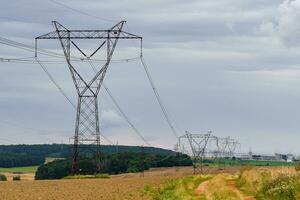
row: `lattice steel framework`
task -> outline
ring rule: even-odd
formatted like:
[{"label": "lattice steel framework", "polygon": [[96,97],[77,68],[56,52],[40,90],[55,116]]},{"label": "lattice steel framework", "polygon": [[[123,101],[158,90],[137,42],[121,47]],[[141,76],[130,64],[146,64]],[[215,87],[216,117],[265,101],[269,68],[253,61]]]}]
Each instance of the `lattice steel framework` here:
[{"label": "lattice steel framework", "polygon": [[[235,154],[236,148],[241,144],[237,141],[229,137],[219,137],[212,135],[212,132],[210,131],[206,134],[193,134],[187,131],[185,135],[179,137],[178,148],[179,149],[183,150],[184,146],[182,140],[187,140],[189,145],[191,149],[192,155],[193,160],[194,174],[199,173],[203,173],[203,164],[204,158],[217,161],[220,168],[222,158],[228,158],[232,159]],[[224,166],[225,168],[225,161]]]},{"label": "lattice steel framework", "polygon": [[210,131],[206,134],[192,134],[187,131],[186,130],[186,134],[182,136],[179,137],[179,147],[182,143],[181,139],[187,139],[190,145],[191,151],[192,149],[193,162],[194,174],[198,173],[199,171],[199,167],[198,165],[200,160],[200,173],[203,173],[203,159],[205,155],[207,145],[211,136],[211,131]]},{"label": "lattice steel framework", "polygon": [[[74,140],[72,162],[72,173],[75,174],[78,172],[77,166],[78,152],[78,148],[79,144],[89,144],[96,145],[96,156],[98,166],[100,170],[100,132],[99,127],[98,104],[98,95],[105,76],[117,44],[120,39],[136,39],[140,40],[142,45],[142,37],[125,31],[124,32],[123,27],[126,22],[122,21],[118,23],[111,28],[106,30],[70,30],[65,27],[56,21],[53,21],[55,31],[36,37],[35,41],[36,51],[36,58],[37,56],[37,41],[43,39],[54,39],[59,40],[70,72],[78,95],[78,100],[76,120]],[[101,67],[99,71],[96,71],[93,77],[89,80],[83,77],[76,68],[71,59],[71,52],[73,48],[80,52],[84,57],[84,58],[89,60],[101,49],[106,49],[105,62]],[[82,40],[85,39],[100,41],[99,46],[92,54],[88,55],[75,43],[75,40]]]}]

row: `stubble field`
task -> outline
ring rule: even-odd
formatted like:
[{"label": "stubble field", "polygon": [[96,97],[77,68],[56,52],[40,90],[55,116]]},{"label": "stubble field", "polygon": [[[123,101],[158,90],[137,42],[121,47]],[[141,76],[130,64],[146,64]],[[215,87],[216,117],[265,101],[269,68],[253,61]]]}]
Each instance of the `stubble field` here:
[{"label": "stubble field", "polygon": [[145,172],[145,176],[141,178],[141,174],[126,174],[114,176],[108,179],[82,179],[60,180],[52,180],[36,181],[32,180],[0,182],[0,199],[11,200],[66,200],[70,199],[87,200],[93,200],[97,199],[104,200],[115,200],[119,199],[126,200],[145,200],[150,199],[141,192],[146,185],[158,186],[159,185],[170,179],[191,174],[192,170],[190,167],[184,168],[167,168],[151,170]]},{"label": "stubble field", "polygon": [[[79,179],[49,180],[39,181],[29,180],[0,182],[0,199],[11,200],[67,200],[71,199],[82,200],[145,200],[152,199],[148,196],[143,194],[143,189],[147,186],[160,188],[158,187],[165,184],[167,180],[188,176],[193,174],[193,170],[192,167],[176,167],[172,168],[159,168],[146,171],[143,178],[140,173],[133,173],[117,175],[107,179]],[[225,170],[230,173],[233,173],[239,170],[239,167],[232,167]],[[209,173],[219,173],[218,169],[214,169]],[[209,171],[209,169],[204,169],[205,171]]]}]

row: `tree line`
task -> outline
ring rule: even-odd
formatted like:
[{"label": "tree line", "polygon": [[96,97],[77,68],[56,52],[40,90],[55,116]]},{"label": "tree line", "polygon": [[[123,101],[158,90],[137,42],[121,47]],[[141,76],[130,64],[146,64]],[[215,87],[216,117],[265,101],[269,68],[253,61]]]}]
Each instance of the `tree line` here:
[{"label": "tree line", "polygon": [[[70,158],[72,154],[72,145],[66,144],[40,144],[38,145],[0,145],[0,167],[6,167],[4,168],[27,166],[40,165],[44,163],[44,162],[47,157],[62,158]],[[141,147],[137,146],[129,146],[117,145],[119,146],[111,145],[101,145],[101,153],[108,154],[112,154],[123,153],[127,152],[138,153],[141,151]],[[155,154],[164,156],[173,152],[165,149],[150,147],[144,147],[144,152],[150,154]],[[83,145],[78,148],[87,149],[92,149],[96,146],[89,145]]]},{"label": "tree line", "polygon": [[[78,162],[78,173],[83,175],[101,173],[114,174],[134,172],[140,172],[147,169],[151,168],[162,167],[185,166],[192,166],[192,161],[189,156],[185,155],[186,154],[173,153],[169,155],[164,155],[152,153],[122,152],[121,153],[107,154],[103,155],[102,154],[100,172],[94,158],[81,157]],[[66,159],[64,160],[59,160],[39,166],[35,177],[37,180],[44,179],[59,179],[71,175],[71,159]]]}]

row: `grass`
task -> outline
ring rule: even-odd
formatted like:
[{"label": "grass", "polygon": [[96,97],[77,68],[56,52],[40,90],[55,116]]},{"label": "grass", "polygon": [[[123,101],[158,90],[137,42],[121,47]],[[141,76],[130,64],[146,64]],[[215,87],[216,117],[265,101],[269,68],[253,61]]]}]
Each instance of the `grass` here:
[{"label": "grass", "polygon": [[279,166],[277,167],[282,166],[293,166],[296,164],[292,163],[277,161],[266,161],[250,160],[228,160],[227,159],[226,164],[233,165],[243,165],[250,166],[248,165],[257,166]]},{"label": "grass", "polygon": [[230,174],[223,173],[215,176],[209,181],[207,189],[205,190],[203,199],[212,200],[238,200],[243,199],[243,197],[241,193],[236,190],[234,186],[229,186],[228,183],[230,181],[235,181],[235,177],[234,176]]},{"label": "grass", "polygon": [[212,175],[204,175],[190,176],[174,179],[166,182],[162,185],[158,186],[146,186],[143,191],[144,194],[154,200],[240,200],[248,198],[250,199],[254,198],[258,200],[295,200],[300,199],[300,174],[296,171],[294,167],[261,167],[249,166],[243,168],[236,174],[223,173]]},{"label": "grass", "polygon": [[35,173],[38,167],[39,166],[30,166],[26,167],[22,167],[8,168],[0,168],[0,173]]},{"label": "grass", "polygon": [[7,181],[7,177],[5,175],[1,174],[0,175],[0,181]]},{"label": "grass", "polygon": [[200,175],[196,176],[190,176],[182,178],[173,179],[168,181],[162,185],[158,186],[146,186],[143,190],[143,194],[144,194],[150,197],[155,200],[187,200],[185,199],[194,200],[199,199],[199,195],[195,194],[195,189],[203,182],[212,178],[212,176],[210,175]]},{"label": "grass", "polygon": [[295,163],[291,163],[282,161],[269,161],[251,160],[241,160],[235,159],[237,160],[229,159],[221,159],[217,160],[209,159],[205,159],[204,161],[204,165],[206,164],[216,166],[219,164],[221,166],[223,166],[225,164],[227,166],[264,166],[272,166],[276,167],[283,166],[295,166]]},{"label": "grass", "polygon": [[246,194],[250,194],[256,197],[257,200],[293,200],[300,199],[300,179],[299,175],[293,168],[289,167],[282,168],[276,167],[274,168],[254,168],[249,170],[245,170],[240,173],[239,177],[236,182],[238,188]]},{"label": "grass", "polygon": [[97,174],[95,175],[81,175],[69,176],[63,178],[65,179],[107,179],[111,177],[107,174]]}]

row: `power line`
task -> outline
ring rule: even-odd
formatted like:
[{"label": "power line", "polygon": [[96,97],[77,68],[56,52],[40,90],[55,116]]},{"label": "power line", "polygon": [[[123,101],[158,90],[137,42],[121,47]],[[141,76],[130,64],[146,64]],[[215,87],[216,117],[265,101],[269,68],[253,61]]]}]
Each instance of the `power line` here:
[{"label": "power line", "polygon": [[114,144],[110,139],[105,136],[106,135],[101,134],[101,135],[106,141],[112,145],[114,145]]},{"label": "power line", "polygon": [[[5,45],[13,47],[27,51],[32,52],[34,53],[36,48],[30,45],[25,44],[18,42],[2,37],[0,37],[0,43]],[[58,53],[42,49],[38,49],[39,53],[45,55],[60,58],[64,58],[63,55]]]},{"label": "power line", "polygon": [[[50,62],[51,61],[42,61],[34,57],[27,57],[23,58],[0,58],[0,62],[8,62],[23,63],[38,64],[43,70],[49,78],[51,81],[57,88],[60,92],[72,106],[72,107],[76,108],[76,106],[68,96],[57,82],[44,65],[45,64],[49,62],[55,64],[60,63],[65,63],[65,61],[61,62],[57,61]],[[140,133],[130,121],[126,114],[124,112],[118,104],[106,86],[105,89],[120,112],[125,119],[133,129],[143,140],[146,144],[151,146]],[[24,44],[20,43],[1,37],[0,38],[0,43],[26,50],[32,52],[34,51],[34,47]],[[140,57],[137,57],[133,58],[118,60],[114,60],[117,62],[128,62],[137,60]],[[42,49],[42,53],[52,54],[52,53],[56,54],[55,57],[58,56],[64,56],[53,52],[49,52]],[[91,60],[90,59],[86,60],[91,64]],[[105,139],[111,143],[113,143],[107,138]],[[35,58],[31,60],[29,60],[31,58]],[[48,55],[51,56],[53,55]]]},{"label": "power line", "polygon": [[152,88],[157,100],[165,118],[175,137],[178,138],[178,135],[174,127],[171,122],[170,117],[168,115],[166,108],[163,103],[157,90],[154,83],[148,68],[146,64],[142,55],[141,55],[140,59],[147,76]]},{"label": "power line", "polygon": [[[42,61],[37,59],[33,60],[28,60],[28,58],[32,58],[33,57],[29,57],[27,58],[0,58],[0,62],[19,62],[36,63],[40,65],[50,79],[55,85],[67,100],[73,107],[77,107],[75,105],[67,95],[58,84],[43,64],[47,63],[59,63],[57,62],[63,63],[59,61]],[[170,119],[167,113],[167,111],[162,101],[151,77],[150,73],[146,64],[142,56],[140,58],[145,70],[153,90],[168,124],[172,130],[173,133],[177,138],[178,136],[175,129],[172,124]],[[129,124],[133,129],[142,139],[145,143],[151,146],[145,139],[131,122],[127,116],[118,104],[106,86],[104,86],[105,89],[107,93],[111,98],[114,103],[122,115]],[[4,44],[29,51],[32,52],[34,51],[34,47],[24,44],[20,43],[1,37],[0,38],[0,43]],[[44,50],[40,49],[40,50],[42,54],[61,58],[63,55],[49,51]],[[132,58],[130,59],[120,60],[121,62],[124,61],[128,62],[134,60],[139,59],[137,58]],[[87,60],[91,65],[91,60],[87,58]],[[81,58],[80,61],[81,61],[85,60]],[[53,0],[48,0],[51,1]],[[129,29],[128,25],[127,26]]]},{"label": "power line", "polygon": [[[138,130],[133,124],[129,118],[125,113],[116,100],[108,88],[103,82],[102,85],[104,88],[106,92],[111,99],[114,104],[121,114],[126,121],[138,136],[143,140],[145,144],[151,146],[151,145]],[[97,73],[97,71],[95,67],[91,61],[89,63],[95,73]]]},{"label": "power line", "polygon": [[[60,92],[72,106],[76,111],[76,106],[64,91],[56,81],[54,78],[43,64],[39,62],[39,61],[36,57],[36,61],[40,64],[41,67],[44,71],[51,81],[57,88]],[[113,145],[113,142],[105,136],[102,133],[102,137],[111,144]]]},{"label": "power line", "polygon": [[[152,78],[147,65],[146,65],[145,61],[143,57],[143,51],[142,40],[139,48],[141,49],[140,52],[140,59],[147,76],[148,79],[150,83],[157,100],[165,118],[175,137],[178,138],[178,136],[177,132],[172,124],[172,123],[166,108],[163,103]],[[131,41],[134,46],[138,49],[137,44],[133,42],[135,41]],[[128,30],[129,30],[129,27],[127,23],[124,24],[126,25]],[[174,120],[173,120],[175,124],[176,124]]]},{"label": "power line", "polygon": [[117,102],[116,100],[111,93],[107,86],[103,83],[103,87],[104,87],[106,92],[110,97],[113,102],[119,111],[127,122],[134,131],[144,142],[146,144],[150,146],[151,146],[151,145],[138,130],[132,123],[128,117],[124,112]]},{"label": "power line", "polygon": [[82,11],[69,6],[63,3],[55,1],[56,0],[47,0],[53,3],[61,6],[70,10],[74,12],[80,13],[80,14],[94,18],[99,20],[111,22],[116,22],[116,21],[101,17],[96,16]]},{"label": "power line", "polygon": [[43,70],[49,78],[51,81],[57,88],[66,99],[72,106],[73,107],[76,109],[76,106],[64,91],[55,80],[53,77],[42,63],[41,64],[37,58],[36,59],[36,60],[40,65]]},{"label": "power line", "polygon": [[[14,58],[0,57],[0,62],[16,63],[31,64],[40,64],[36,62],[35,57],[16,58]],[[123,59],[113,60],[112,63],[134,62],[138,60],[140,58],[138,57],[135,57],[131,58]],[[65,60],[57,61],[43,60],[39,60],[40,63],[49,64],[63,64],[67,62]],[[107,62],[104,60],[100,60],[98,59],[93,61],[96,63],[100,63]],[[82,59],[80,60],[70,60],[73,62],[87,62],[87,61]]]},{"label": "power line", "polygon": [[[22,43],[18,42],[2,37],[0,37],[0,44],[2,44],[30,52],[35,52],[35,47]],[[37,50],[39,54],[40,54],[61,59],[63,59],[62,61],[58,61],[40,60],[41,63],[56,64],[65,63],[65,58],[62,54],[43,49],[39,48]],[[29,58],[34,58],[35,57],[17,58],[2,58],[4,57],[0,58],[0,62],[11,62],[37,64],[35,60]],[[110,61],[115,63],[130,62],[135,61],[139,59],[139,57],[130,57],[132,58],[115,59]],[[88,59],[80,57],[72,56],[72,60],[71,58],[70,61],[75,62],[88,62]],[[96,62],[103,63],[101,62],[106,62],[108,60],[102,59],[89,59],[96,63]]]}]

